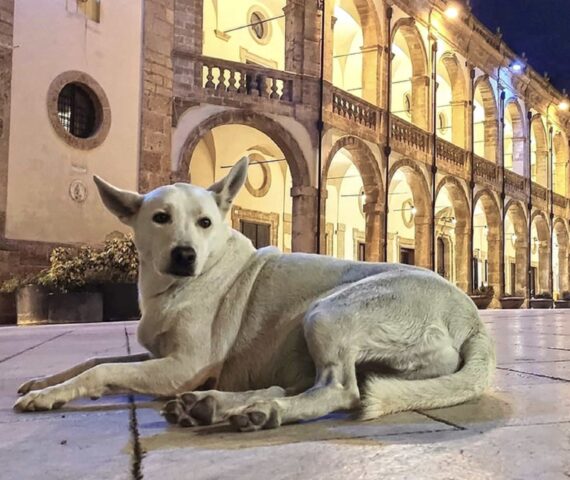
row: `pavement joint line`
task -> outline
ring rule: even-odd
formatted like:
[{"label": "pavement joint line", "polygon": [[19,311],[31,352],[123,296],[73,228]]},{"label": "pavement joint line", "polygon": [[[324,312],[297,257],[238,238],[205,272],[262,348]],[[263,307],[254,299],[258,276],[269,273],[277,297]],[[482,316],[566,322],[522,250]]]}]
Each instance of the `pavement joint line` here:
[{"label": "pavement joint line", "polygon": [[[140,434],[138,426],[138,420],[137,416],[136,403],[134,399],[134,395],[130,394],[128,396],[129,408],[129,429],[131,434],[133,447],[131,457],[131,473],[133,480],[143,480],[142,465],[143,453],[140,440]],[[124,327],[124,331],[126,343],[127,354],[131,354],[129,335],[126,327]]]},{"label": "pavement joint line", "polygon": [[47,343],[57,339],[72,332],[74,330],[69,330],[55,336],[45,340],[37,344],[20,351],[8,356],[1,359],[0,358],[0,363],[3,363],[16,357],[22,354],[32,350],[41,346]]},{"label": "pavement joint line", "polygon": [[446,420],[438,417],[434,415],[426,413],[423,411],[418,410],[414,410],[415,412],[428,418],[432,420],[452,427],[458,430],[467,430],[467,428]]},{"label": "pavement joint line", "polygon": [[503,370],[508,371],[515,373],[519,373],[533,376],[555,380],[560,381],[567,383],[570,383],[569,379],[541,374],[534,373],[510,368],[502,367],[497,366],[496,368],[499,370]]}]

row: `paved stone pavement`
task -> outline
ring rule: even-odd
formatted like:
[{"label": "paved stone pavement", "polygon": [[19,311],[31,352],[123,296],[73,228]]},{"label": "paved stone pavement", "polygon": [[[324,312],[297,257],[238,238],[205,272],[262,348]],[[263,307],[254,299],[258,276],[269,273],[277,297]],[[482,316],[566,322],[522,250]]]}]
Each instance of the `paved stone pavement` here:
[{"label": "paved stone pavement", "polygon": [[392,415],[372,422],[361,423],[339,414],[315,421],[274,430],[244,434],[233,433],[225,426],[195,429],[180,429],[167,426],[158,413],[161,404],[148,398],[109,397],[95,401],[77,401],[56,412],[17,414],[11,410],[19,384],[28,379],[60,370],[93,355],[109,355],[140,351],[135,339],[136,323],[0,328],[0,479],[185,479],[384,479],[470,479],[570,479],[570,310],[483,311],[484,319],[497,340],[498,365],[495,389],[480,400],[452,408]]}]

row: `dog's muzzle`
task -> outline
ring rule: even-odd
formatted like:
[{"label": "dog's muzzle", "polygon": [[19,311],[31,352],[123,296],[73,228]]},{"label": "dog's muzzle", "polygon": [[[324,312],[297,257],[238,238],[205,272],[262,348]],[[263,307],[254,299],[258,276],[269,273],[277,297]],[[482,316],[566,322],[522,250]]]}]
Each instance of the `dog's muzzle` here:
[{"label": "dog's muzzle", "polygon": [[179,247],[172,248],[170,265],[168,273],[178,276],[193,276],[195,271],[196,251],[191,247]]}]

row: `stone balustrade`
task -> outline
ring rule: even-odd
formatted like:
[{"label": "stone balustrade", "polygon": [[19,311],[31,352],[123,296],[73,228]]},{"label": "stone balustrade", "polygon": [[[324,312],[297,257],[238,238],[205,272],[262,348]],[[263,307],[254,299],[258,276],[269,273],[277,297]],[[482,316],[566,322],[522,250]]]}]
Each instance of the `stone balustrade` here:
[{"label": "stone balustrade", "polygon": [[285,102],[292,102],[295,76],[282,71],[236,62],[202,56],[202,88],[219,93],[230,93],[253,97],[258,97]]},{"label": "stone balustrade", "polygon": [[544,201],[546,202],[548,198],[548,189],[540,185],[535,182],[532,182],[532,195],[539,199]]},{"label": "stone balustrade", "polygon": [[442,162],[451,164],[462,168],[466,165],[467,161],[468,152],[462,148],[457,146],[442,139],[438,137],[436,145],[437,160]]},{"label": "stone balustrade", "polygon": [[380,123],[381,109],[357,97],[335,87],[332,88],[332,109],[334,113],[342,117],[355,122],[365,127],[376,130]]},{"label": "stone balustrade", "polygon": [[527,189],[527,180],[525,177],[518,174],[510,170],[506,169],[504,172],[505,176],[505,189],[506,193],[515,196],[520,197],[526,195]]},{"label": "stone balustrade", "polygon": [[430,134],[418,127],[392,114],[391,119],[391,138],[395,141],[405,145],[421,152],[426,153],[430,153]]},{"label": "stone balustrade", "polygon": [[567,200],[564,196],[554,192],[553,195],[553,204],[562,208],[566,208],[567,204]]},{"label": "stone balustrade", "polygon": [[474,154],[474,174],[476,180],[484,180],[489,182],[495,184],[499,181],[500,167],[495,163],[478,156]]}]

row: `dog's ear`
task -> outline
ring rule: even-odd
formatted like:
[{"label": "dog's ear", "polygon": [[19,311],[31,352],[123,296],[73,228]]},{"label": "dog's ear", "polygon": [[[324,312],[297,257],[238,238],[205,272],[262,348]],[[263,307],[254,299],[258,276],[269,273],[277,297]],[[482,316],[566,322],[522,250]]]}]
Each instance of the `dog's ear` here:
[{"label": "dog's ear", "polygon": [[120,189],[117,188],[95,175],[93,178],[103,202],[107,209],[116,216],[124,223],[129,225],[131,220],[139,210],[144,197],[138,193]]},{"label": "dog's ear", "polygon": [[210,186],[208,190],[214,193],[214,196],[219,207],[224,215],[229,209],[234,199],[244,184],[247,178],[247,173],[249,162],[249,157],[242,157],[232,168],[227,176]]}]

